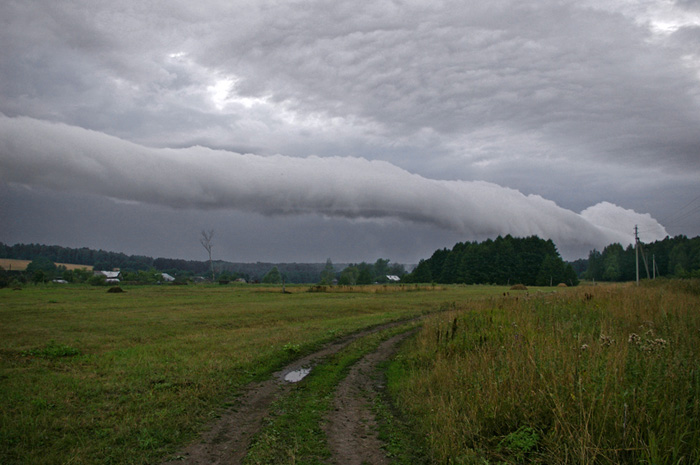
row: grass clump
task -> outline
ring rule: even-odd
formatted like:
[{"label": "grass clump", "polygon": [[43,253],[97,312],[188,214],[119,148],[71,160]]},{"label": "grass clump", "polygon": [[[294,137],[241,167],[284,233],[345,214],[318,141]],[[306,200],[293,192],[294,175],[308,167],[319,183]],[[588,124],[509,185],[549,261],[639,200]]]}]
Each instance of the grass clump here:
[{"label": "grass clump", "polygon": [[532,427],[523,426],[514,432],[506,436],[499,444],[499,448],[505,451],[515,460],[519,462],[524,460],[528,455],[535,450],[539,442],[540,438],[538,434]]},{"label": "grass clump", "polygon": [[593,291],[568,289],[557,294],[526,299],[504,298],[472,303],[450,314],[432,317],[415,340],[405,347],[390,373],[389,387],[397,405],[415,420],[421,432],[426,438],[433,463],[475,463],[660,464],[700,463],[700,373],[700,301],[686,282],[676,290],[671,283],[662,287],[602,286]]},{"label": "grass clump", "polygon": [[48,344],[40,348],[31,349],[23,351],[22,355],[27,356],[42,357],[40,358],[52,359],[76,356],[81,354],[80,350],[65,344],[58,343],[52,339]]}]

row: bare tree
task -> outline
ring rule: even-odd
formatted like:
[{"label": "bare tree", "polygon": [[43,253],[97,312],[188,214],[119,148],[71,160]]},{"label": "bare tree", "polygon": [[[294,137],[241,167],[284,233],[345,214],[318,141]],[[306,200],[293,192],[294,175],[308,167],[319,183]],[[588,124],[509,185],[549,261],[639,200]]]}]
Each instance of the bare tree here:
[{"label": "bare tree", "polygon": [[209,257],[210,268],[212,277],[212,282],[214,281],[215,277],[212,258],[212,252],[211,254],[212,246],[212,239],[214,235],[214,230],[209,230],[208,232],[202,229],[201,234],[200,242],[208,253]]}]

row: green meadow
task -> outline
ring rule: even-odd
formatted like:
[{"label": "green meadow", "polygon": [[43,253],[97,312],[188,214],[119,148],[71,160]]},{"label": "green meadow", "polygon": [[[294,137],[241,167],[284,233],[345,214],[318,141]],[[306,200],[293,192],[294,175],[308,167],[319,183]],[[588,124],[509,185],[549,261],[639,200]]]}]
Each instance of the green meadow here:
[{"label": "green meadow", "polygon": [[246,383],[270,375],[275,369],[331,340],[356,331],[390,321],[407,319],[448,307],[456,300],[499,293],[499,288],[464,288],[381,286],[324,289],[286,286],[290,294],[282,294],[281,289],[252,286],[124,286],[125,293],[108,294],[105,287],[26,286],[23,290],[0,289],[0,464],[34,464],[155,463],[182,444],[194,439],[205,423],[216,416],[219,408]]},{"label": "green meadow", "polygon": [[[528,463],[607,464],[620,463],[681,464],[700,463],[700,285],[697,281],[658,282],[633,285],[586,286],[512,291],[500,286],[385,286],[314,288],[287,285],[287,295],[279,288],[255,286],[124,286],[125,293],[108,294],[105,287],[29,286],[21,290],[0,289],[0,464],[157,464],[192,440],[248,382],[263,379],[289,362],[342,336],[388,322],[424,316],[417,333],[405,342],[396,358],[386,365],[388,396],[375,407],[388,451],[395,463],[437,463],[464,464]],[[276,418],[259,433],[247,463],[304,463],[294,451],[305,450],[320,463],[327,459],[323,436],[316,433],[329,396],[349,365],[391,332],[359,341],[311,374],[294,393],[278,402],[299,414]]]}]

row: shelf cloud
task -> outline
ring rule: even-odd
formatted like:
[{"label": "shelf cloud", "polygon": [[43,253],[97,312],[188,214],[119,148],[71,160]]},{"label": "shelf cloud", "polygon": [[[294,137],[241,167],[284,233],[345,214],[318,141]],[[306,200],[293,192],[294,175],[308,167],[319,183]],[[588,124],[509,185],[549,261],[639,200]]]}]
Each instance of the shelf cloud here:
[{"label": "shelf cloud", "polygon": [[294,157],[279,155],[266,156],[213,149],[197,146],[185,148],[151,148],[102,133],[73,126],[26,117],[11,117],[0,115],[0,177],[3,181],[64,191],[95,194],[125,201],[158,205],[178,209],[229,209],[269,215],[297,215],[310,214],[349,219],[389,219],[433,225],[471,237],[504,235],[525,236],[534,235],[552,239],[561,250],[601,248],[612,242],[633,243],[634,226],[638,225],[647,240],[663,239],[667,234],[663,226],[648,214],[643,214],[606,202],[599,203],[578,214],[538,195],[525,195],[517,190],[482,181],[437,180],[411,173],[388,162],[354,157]]}]

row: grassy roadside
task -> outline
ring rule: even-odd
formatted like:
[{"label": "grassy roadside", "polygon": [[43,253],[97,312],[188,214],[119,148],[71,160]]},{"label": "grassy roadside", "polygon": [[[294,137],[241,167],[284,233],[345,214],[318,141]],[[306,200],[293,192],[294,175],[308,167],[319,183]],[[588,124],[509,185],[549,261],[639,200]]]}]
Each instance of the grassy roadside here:
[{"label": "grassy roadside", "polygon": [[203,425],[217,413],[217,409],[246,382],[266,376],[289,361],[311,351],[323,343],[364,328],[449,307],[455,302],[500,295],[504,288],[485,286],[418,287],[376,286],[348,289],[333,288],[325,292],[306,292],[308,287],[286,287],[293,294],[282,294],[279,288],[204,286],[163,286],[125,287],[125,294],[107,294],[105,287],[45,286],[0,290],[0,464],[29,464],[158,463],[160,459],[194,438]]},{"label": "grassy roadside", "polygon": [[[395,407],[394,402],[388,391],[384,390],[374,401],[373,410],[379,426],[378,437],[385,445],[385,449],[392,465],[429,465],[425,442],[414,422]],[[389,360],[379,365],[379,369],[387,379],[395,378],[395,375],[388,372],[395,369],[398,365]]]},{"label": "grassy roadside", "polygon": [[546,297],[522,298],[505,297],[458,306],[453,313],[436,315],[426,320],[418,336],[405,346],[389,367],[389,391],[402,412],[414,420],[419,434],[426,439],[431,463],[465,464],[506,463],[595,464],[667,464],[700,463],[700,339],[700,282],[655,283],[639,288],[627,285],[585,287]]}]

